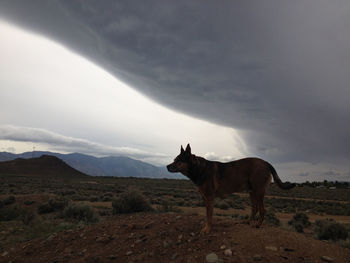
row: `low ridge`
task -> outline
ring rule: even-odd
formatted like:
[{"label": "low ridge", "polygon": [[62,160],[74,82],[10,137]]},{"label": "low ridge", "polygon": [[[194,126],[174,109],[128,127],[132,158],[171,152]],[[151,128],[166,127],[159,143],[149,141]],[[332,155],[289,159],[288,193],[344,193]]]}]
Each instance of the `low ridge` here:
[{"label": "low ridge", "polygon": [[47,155],[43,155],[40,157],[27,159],[19,158],[10,161],[0,162],[0,175],[3,174],[29,175],[57,177],[78,177],[76,176],[83,177],[87,176],[87,175],[73,168],[60,159],[54,156]]}]

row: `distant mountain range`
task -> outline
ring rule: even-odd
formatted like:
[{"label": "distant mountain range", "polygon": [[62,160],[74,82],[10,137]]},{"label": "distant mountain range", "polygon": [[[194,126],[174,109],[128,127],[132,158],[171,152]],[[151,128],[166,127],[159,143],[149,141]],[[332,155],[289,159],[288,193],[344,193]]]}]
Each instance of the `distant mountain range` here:
[{"label": "distant mountain range", "polygon": [[35,151],[33,152],[27,152],[20,154],[14,154],[6,152],[0,152],[0,161],[9,161],[18,158],[29,159],[27,158],[39,157],[43,155],[48,155],[55,156],[62,160],[72,167],[83,173],[93,176],[108,176],[129,177],[160,178],[183,179],[184,177],[179,174],[172,174],[168,173],[165,167],[159,167],[137,160],[126,157],[101,157],[99,158],[92,156],[79,153],[63,154],[45,151]]},{"label": "distant mountain range", "polygon": [[12,160],[0,162],[0,174],[21,175],[26,175],[41,176],[59,178],[85,177],[89,176],[73,168],[67,164],[62,160],[54,156],[48,155],[43,155],[39,157],[27,159],[19,158]]}]

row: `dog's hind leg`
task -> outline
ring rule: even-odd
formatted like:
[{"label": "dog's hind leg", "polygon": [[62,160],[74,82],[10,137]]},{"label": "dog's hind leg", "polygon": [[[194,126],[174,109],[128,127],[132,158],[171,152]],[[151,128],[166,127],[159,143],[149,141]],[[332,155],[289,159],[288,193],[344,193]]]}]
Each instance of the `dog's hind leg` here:
[{"label": "dog's hind leg", "polygon": [[257,223],[256,226],[258,228],[260,227],[264,219],[264,216],[266,211],[264,207],[264,191],[263,193],[259,193],[257,197],[257,205],[259,213],[259,218]]},{"label": "dog's hind leg", "polygon": [[258,211],[258,205],[257,200],[253,192],[249,192],[249,195],[251,203],[251,213],[247,223],[249,224],[253,221],[254,221],[256,215]]},{"label": "dog's hind leg", "polygon": [[251,203],[251,213],[248,219],[240,220],[234,223],[235,224],[251,224],[253,222],[258,211],[258,205],[257,200],[253,192],[249,192],[249,195]]}]

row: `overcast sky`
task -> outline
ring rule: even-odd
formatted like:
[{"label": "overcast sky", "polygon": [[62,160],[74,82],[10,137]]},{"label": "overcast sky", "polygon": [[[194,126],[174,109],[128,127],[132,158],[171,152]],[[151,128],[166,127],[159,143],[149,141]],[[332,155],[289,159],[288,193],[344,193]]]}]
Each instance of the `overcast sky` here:
[{"label": "overcast sky", "polygon": [[350,2],[346,0],[248,1],[51,1],[33,1],[5,0],[0,2],[0,59],[0,150],[17,151],[30,150],[34,147],[65,152],[82,152],[95,155],[125,155],[160,165],[167,163],[178,153],[180,145],[191,141],[194,154],[224,161],[249,156],[259,156],[274,164],[283,179],[291,181],[320,180],[350,180],[350,29]]}]

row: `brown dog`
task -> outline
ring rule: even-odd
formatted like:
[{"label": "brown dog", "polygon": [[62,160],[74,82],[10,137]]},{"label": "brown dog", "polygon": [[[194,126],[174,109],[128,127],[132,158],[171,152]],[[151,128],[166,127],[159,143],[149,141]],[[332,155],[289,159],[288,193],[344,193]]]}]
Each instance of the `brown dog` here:
[{"label": "brown dog", "polygon": [[247,222],[251,222],[259,210],[259,219],[255,227],[260,227],[263,221],[265,212],[263,200],[265,192],[271,181],[271,173],[276,184],[282,189],[291,189],[295,185],[288,183],[282,183],[275,170],[271,164],[259,158],[245,158],[240,160],[224,163],[213,161],[209,161],[201,157],[198,157],[191,153],[190,145],[188,144],[185,151],[181,145],[181,152],[167,168],[169,172],[179,172],[183,174],[193,181],[197,186],[206,206],[207,220],[205,227],[200,232],[205,233],[210,232],[212,224],[212,218],[214,202],[215,197],[223,198],[229,194],[236,192],[248,191],[252,205],[251,214]]}]

